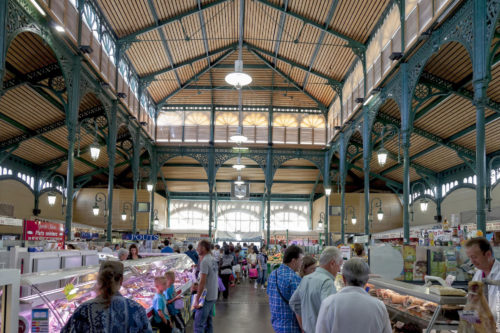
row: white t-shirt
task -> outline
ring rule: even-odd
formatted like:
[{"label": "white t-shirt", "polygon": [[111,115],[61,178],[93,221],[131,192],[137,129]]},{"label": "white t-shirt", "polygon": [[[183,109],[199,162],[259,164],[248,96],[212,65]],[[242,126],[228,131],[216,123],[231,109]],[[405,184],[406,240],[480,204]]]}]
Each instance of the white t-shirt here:
[{"label": "white t-shirt", "polygon": [[[488,295],[484,295],[488,297],[488,301],[490,309],[495,319],[495,322],[498,322],[497,313],[500,312],[500,286],[492,285],[488,285]],[[497,260],[495,260],[494,264],[488,276],[484,277],[485,279],[494,280],[500,280],[500,262]],[[483,270],[477,270],[473,278],[473,281],[483,281]]]},{"label": "white t-shirt", "polygon": [[248,263],[253,265],[257,263],[257,255],[254,253],[250,254],[248,254],[247,257],[247,261]]},{"label": "white t-shirt", "polygon": [[103,247],[101,251],[103,253],[113,253],[112,249],[108,247]]}]

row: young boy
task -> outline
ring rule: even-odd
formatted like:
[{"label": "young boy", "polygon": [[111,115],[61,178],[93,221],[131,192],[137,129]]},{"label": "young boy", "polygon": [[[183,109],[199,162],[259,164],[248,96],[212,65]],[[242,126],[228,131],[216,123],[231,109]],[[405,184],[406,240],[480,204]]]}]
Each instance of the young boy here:
[{"label": "young boy", "polygon": [[180,310],[176,309],[174,303],[177,300],[182,298],[182,295],[176,295],[174,284],[175,280],[175,275],[174,271],[168,271],[165,275],[167,282],[167,290],[163,293],[167,301],[167,307],[168,311],[171,316],[173,321],[178,329],[184,332],[185,327],[185,323],[182,316]]},{"label": "young boy", "polygon": [[159,329],[161,333],[171,333],[172,329],[172,325],[166,308],[166,300],[164,294],[167,288],[167,279],[164,277],[156,277],[154,281],[157,292],[154,297],[153,301],[154,317],[153,322],[153,326]]}]

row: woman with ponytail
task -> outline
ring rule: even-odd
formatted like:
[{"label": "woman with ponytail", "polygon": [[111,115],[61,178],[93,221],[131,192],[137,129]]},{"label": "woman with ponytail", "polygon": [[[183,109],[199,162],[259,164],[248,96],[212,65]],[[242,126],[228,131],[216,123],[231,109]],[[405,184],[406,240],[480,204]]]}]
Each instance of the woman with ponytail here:
[{"label": "woman with ponytail", "polygon": [[62,331],[66,333],[94,333],[129,332],[133,333],[146,332],[152,332],[150,324],[145,311],[143,307],[134,301],[123,297],[119,292],[123,279],[124,267],[122,263],[117,261],[106,261],[101,264],[98,277],[97,286],[97,297],[84,303],[79,306],[70,318]]}]

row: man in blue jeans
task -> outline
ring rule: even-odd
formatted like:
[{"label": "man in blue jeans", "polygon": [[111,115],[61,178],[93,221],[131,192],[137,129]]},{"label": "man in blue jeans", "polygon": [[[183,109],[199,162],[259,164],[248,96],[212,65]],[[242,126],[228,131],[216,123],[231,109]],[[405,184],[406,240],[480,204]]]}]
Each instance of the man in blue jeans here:
[{"label": "man in blue jeans", "polygon": [[[196,310],[194,320],[194,333],[213,333],[213,322],[212,324],[213,309],[218,296],[218,265],[211,254],[210,249],[210,241],[204,239],[199,242],[197,249],[199,256],[200,264],[199,281],[197,294],[195,298],[193,306]],[[202,306],[199,305],[200,297],[206,288],[206,296]]]}]

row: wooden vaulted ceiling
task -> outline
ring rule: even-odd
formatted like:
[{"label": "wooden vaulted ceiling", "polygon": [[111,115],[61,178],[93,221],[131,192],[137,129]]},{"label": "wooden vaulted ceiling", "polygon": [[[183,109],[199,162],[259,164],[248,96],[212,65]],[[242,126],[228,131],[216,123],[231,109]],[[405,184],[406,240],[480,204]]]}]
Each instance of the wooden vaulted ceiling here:
[{"label": "wooden vaulted ceiling", "polygon": [[[306,107],[329,106],[336,96],[325,78],[342,81],[357,58],[347,42],[365,44],[385,9],[392,4],[390,0],[351,1],[345,0],[245,0],[243,61],[245,71],[252,75],[254,82],[243,93],[243,104]],[[118,39],[133,41],[126,54],[140,78],[154,79],[147,89],[154,101],[167,104],[237,105],[237,91],[229,89],[223,78],[231,70],[238,53],[235,49],[238,40],[239,0],[199,0],[171,1],[149,0],[95,0]],[[420,179],[417,167],[436,173],[463,163],[451,143],[475,152],[475,107],[461,88],[473,93],[471,59],[464,47],[457,43],[447,43],[427,63],[424,72],[451,83],[454,91],[427,99],[416,111],[410,151],[412,167],[409,175],[412,181]],[[39,82],[25,82],[8,91],[0,100],[0,143],[31,132],[13,153],[16,157],[38,166],[57,166],[57,173],[66,174],[67,128],[63,125],[40,135],[32,135],[33,131],[65,119],[64,113],[51,91],[36,85],[49,82],[45,77]],[[4,84],[38,70],[56,64],[55,55],[38,36],[24,32],[14,40],[7,52],[7,68]],[[163,169],[169,191],[206,192],[206,173],[195,161],[170,161]],[[79,176],[95,172],[98,182],[106,183],[108,176],[97,171],[108,166],[107,150],[102,148],[99,160],[94,162],[85,148],[92,142],[92,135],[84,130],[81,142],[82,153],[75,161],[75,175]],[[286,168],[276,174],[278,181],[302,179],[312,183],[296,184],[275,183],[273,193],[310,193],[318,174],[317,170]],[[385,166],[379,167],[374,152],[370,165],[372,172],[397,182],[402,182],[402,163],[398,163],[398,138],[394,136],[385,140],[385,146],[392,154]],[[489,107],[486,111],[486,149],[489,154],[500,150],[500,110]],[[359,147],[359,153],[350,160],[354,166],[348,173],[352,191],[362,188],[362,137],[356,134],[351,141]],[[491,101],[500,103],[500,64],[497,52],[487,93]],[[397,103],[389,99],[379,111],[397,123],[401,118]],[[223,181],[236,176],[229,163],[217,173],[218,189],[228,185]],[[259,192],[263,187],[261,169],[248,168],[248,179],[256,181],[251,187]],[[118,149],[116,175],[125,176],[129,173],[126,155]],[[100,106],[100,101],[92,95],[86,95],[81,103],[80,112]],[[175,178],[203,181],[175,182]],[[429,136],[435,136],[445,141],[438,143]],[[338,167],[338,161],[333,159],[332,168]],[[324,29],[335,32],[325,34]],[[381,143],[375,140],[375,147]]]}]

